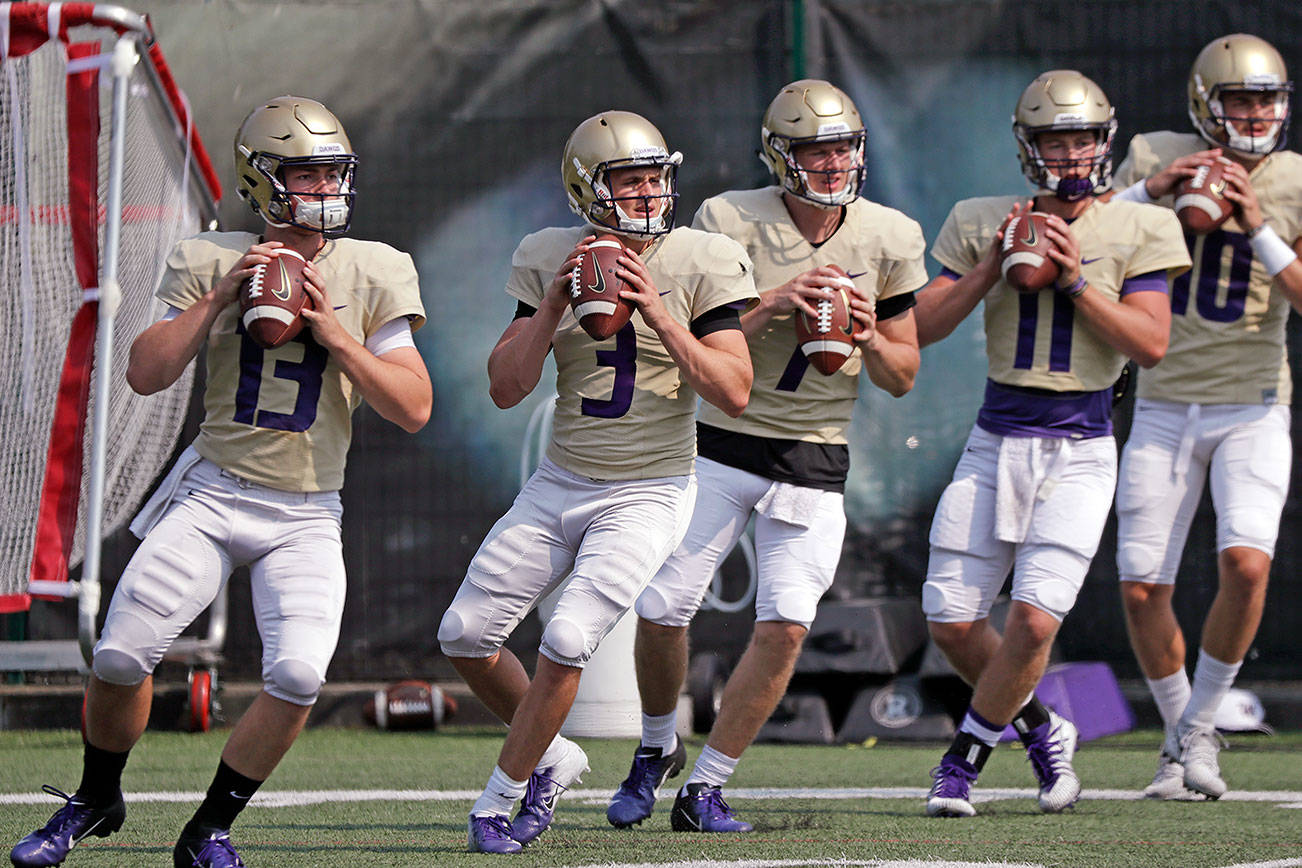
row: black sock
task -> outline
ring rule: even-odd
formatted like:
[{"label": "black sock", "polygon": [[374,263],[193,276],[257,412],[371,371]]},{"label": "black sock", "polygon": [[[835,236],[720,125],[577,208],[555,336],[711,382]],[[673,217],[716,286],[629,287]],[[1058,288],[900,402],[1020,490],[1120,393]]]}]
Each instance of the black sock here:
[{"label": "black sock", "polygon": [[959,731],[945,754],[957,756],[972,765],[978,773],[982,770],[993,748],[971,734],[963,731]]},{"label": "black sock", "polygon": [[237,815],[241,812],[262,782],[243,776],[221,761],[204,800],[185,828],[185,833],[195,832],[201,827],[225,830],[229,829]]},{"label": "black sock", "polygon": [[89,804],[97,806],[115,801],[120,795],[121,776],[130,751],[114,752],[104,750],[84,742],[83,775],[76,794]]},{"label": "black sock", "polygon": [[1029,702],[1019,710],[1013,719],[1012,724],[1023,742],[1027,741],[1032,730],[1050,721],[1049,710],[1034,695]]}]

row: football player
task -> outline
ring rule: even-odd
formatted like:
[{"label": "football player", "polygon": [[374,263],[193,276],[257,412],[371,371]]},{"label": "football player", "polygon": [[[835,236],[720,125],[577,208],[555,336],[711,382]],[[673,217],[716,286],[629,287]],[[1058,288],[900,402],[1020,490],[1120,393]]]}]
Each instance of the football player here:
[{"label": "football player", "polygon": [[[1024,173],[1037,191],[1031,204],[1016,196],[969,199],[955,204],[931,248],[943,270],[919,296],[916,318],[923,346],[946,336],[982,301],[989,364],[984,401],[955,471],[937,507],[929,538],[931,551],[922,602],[932,638],[975,692],[953,743],[934,770],[926,811],[933,816],[974,816],[969,792],[995,743],[1010,722],[1022,738],[1039,784],[1038,805],[1045,812],[1060,812],[1077,800],[1081,784],[1071,764],[1077,738],[1075,725],[1044,707],[1033,695],[1062,619],[1074,604],[1109,513],[1116,477],[1116,450],[1111,426],[1112,388],[1128,358],[1151,368],[1166,351],[1170,312],[1167,281],[1190,265],[1178,224],[1169,210],[1099,197],[1110,188],[1115,113],[1103,91],[1079,71],[1053,70],[1032,80],[1017,102],[1012,124]],[[1053,287],[1023,294],[1001,275],[999,248],[1009,220],[1032,209],[1045,213],[1059,274]],[[1002,636],[989,622],[990,607],[1012,569],[1012,601]]]},{"label": "football player", "polygon": [[[1233,216],[1220,230],[1186,237],[1194,268],[1173,285],[1171,346],[1163,363],[1139,377],[1133,428],[1122,457],[1118,496],[1118,569],[1130,641],[1164,722],[1165,734],[1156,775],[1144,794],[1153,798],[1219,797],[1227,790],[1218,765],[1219,739],[1212,724],[1215,711],[1231,686],[1260,624],[1291,464],[1290,412],[1291,381],[1284,336],[1290,307],[1302,310],[1302,209],[1302,157],[1284,148],[1292,86],[1282,57],[1268,42],[1248,34],[1232,34],[1211,41],[1194,60],[1188,84],[1188,109],[1194,133],[1156,132],[1135,136],[1118,174],[1120,184],[1131,184],[1117,198],[1170,205],[1177,185],[1217,158],[1227,160],[1224,197],[1234,204]],[[1205,617],[1192,685],[1186,672],[1186,644],[1172,607],[1174,584],[1187,534],[1209,475],[1217,523],[1218,591]]]},{"label": "football player", "polygon": [[[747,832],[753,827],[734,815],[720,792],[744,752],[784,694],[819,599],[832,583],[846,527],[843,493],[849,462],[847,435],[861,373],[895,397],[909,392],[920,361],[912,314],[913,293],[926,282],[923,235],[918,224],[898,211],[859,198],[864,177],[865,127],[848,95],[823,80],[800,80],[783,87],[765,112],[761,130],[762,157],[777,182],[765,188],[727,192],[704,202],[693,225],[737,239],[752,258],[761,303],[741,318],[755,375],[746,411],[735,419],[704,403],[697,419],[699,497],[686,537],[637,600],[636,668],[643,711],[642,736],[628,776],[610,802],[606,817],[616,827],[626,827],[650,817],[661,784],[685,765],[686,752],[676,736],[676,705],[688,663],[688,626],[717,567],[754,516],[758,567],[756,621],[750,642],[725,689],[719,714],[706,744],[674,802],[670,824],[678,831]],[[810,366],[798,344],[793,320],[798,311],[816,317],[815,304],[846,285],[831,264],[850,274],[855,349],[838,371],[826,377]]]},{"label": "football player", "polygon": [[[227,740],[208,794],[177,840],[172,858],[177,868],[243,866],[228,836],[232,822],[296,739],[319,692],[338,637],[345,591],[340,499],[352,412],[363,398],[382,416],[412,433],[422,427],[431,411],[431,385],[411,334],[425,319],[412,258],[384,244],[345,239],[353,207],[356,157],[340,122],[326,107],[310,99],[284,95],[257,107],[245,118],[234,141],[238,191],[264,223],[262,233],[207,232],[181,242],[171,251],[157,296],[169,306],[165,318],[142,332],[132,345],[126,380],[138,393],[150,394],[171,385],[203,346],[207,346],[206,416],[199,432],[131,527],[143,540],[116,587],[94,655],[85,704],[84,776],[72,797],[45,787],[67,801],[46,825],[20,841],[10,853],[14,866],[56,866],[85,836],[107,836],[122,826],[125,812],[119,781],[129,752],[145,730],[152,698],[152,673],[175,638],[214,600],[233,566],[249,565],[257,627],[263,646],[263,688]],[[313,303],[301,335],[278,349],[264,350],[245,333],[235,301],[244,280],[285,249],[306,258],[306,290]]]},{"label": "football player", "polygon": [[[580,123],[565,145],[560,173],[570,205],[587,226],[545,229],[523,238],[514,254],[506,292],[517,300],[517,311],[489,357],[490,394],[498,407],[511,408],[534,390],[549,351],[557,367],[555,419],[546,456],[507,512],[488,532],[438,630],[440,646],[478,697],[511,728],[485,790],[471,809],[468,836],[470,851],[515,853],[549,827],[558,795],[588,769],[585,752],[558,733],[575,696],[582,669],[603,637],[620,618],[681,538],[696,499],[694,414],[698,395],[731,417],[745,408],[752,374],[738,313],[756,300],[750,262],[743,248],[726,237],[674,225],[679,152],[670,153],[657,127],[630,111],[605,111]],[[637,310],[614,337],[597,342],[580,326],[569,306],[572,276],[595,233],[615,233],[627,244],[617,274],[630,285],[620,292]],[[538,600],[569,577],[543,633],[533,680],[503,642]],[[513,821],[509,813],[524,799]]]}]

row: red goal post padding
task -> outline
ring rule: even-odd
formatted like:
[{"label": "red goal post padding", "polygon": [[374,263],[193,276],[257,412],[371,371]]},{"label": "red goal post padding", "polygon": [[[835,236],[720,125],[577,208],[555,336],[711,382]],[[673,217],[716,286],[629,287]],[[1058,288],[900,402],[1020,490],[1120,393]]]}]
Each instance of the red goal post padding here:
[{"label": "red goal post padding", "polygon": [[[84,484],[83,468],[98,308],[101,253],[106,219],[103,177],[100,170],[108,143],[101,129],[115,121],[103,113],[101,75],[117,38],[133,38],[168,120],[152,122],[172,129],[146,131],[137,143],[142,150],[157,145],[156,138],[175,137],[185,158],[172,171],[182,190],[145,190],[138,202],[125,201],[121,212],[145,225],[136,258],[146,260],[127,267],[133,274],[119,282],[135,298],[152,295],[152,283],[166,249],[175,241],[166,234],[183,226],[197,231],[199,210],[212,218],[221,187],[193,123],[188,105],[170,73],[147,18],[120,7],[83,3],[46,4],[11,3],[0,6],[0,63],[9,66],[2,82],[6,133],[15,152],[27,144],[27,128],[49,119],[22,102],[23,87],[35,88],[36,73],[18,69],[26,57],[44,49],[62,51],[67,83],[63,96],[66,113],[66,179],[39,191],[38,201],[28,201],[28,154],[16,152],[14,176],[0,210],[0,225],[24,258],[17,280],[6,270],[5,300],[14,299],[37,282],[31,276],[50,261],[69,257],[79,290],[61,283],[62,304],[75,306],[55,390],[46,385],[39,395],[17,390],[30,418],[39,417],[51,400],[50,425],[37,498],[17,490],[0,497],[0,522],[8,527],[0,570],[10,575],[29,571],[30,580],[67,581],[70,561],[77,559]],[[125,501],[143,492],[159,468],[158,458],[129,468],[129,458],[114,470],[136,474]],[[11,582],[0,586],[0,613],[27,610],[33,596]],[[174,396],[167,403],[161,428],[178,430],[185,400]],[[30,320],[50,313],[40,303],[20,300],[13,305]],[[135,504],[116,504],[104,530],[122,522]],[[38,443],[28,442],[17,460],[39,465]],[[118,416],[126,411],[126,396],[109,402]],[[32,365],[52,363],[47,346]],[[34,235],[45,241],[47,246],[32,254]],[[191,187],[198,188],[201,204],[189,200]],[[13,457],[6,452],[4,472],[10,475]],[[132,408],[136,413],[160,406],[157,402]],[[171,452],[165,439],[153,452]],[[60,283],[58,262],[53,263],[54,280]],[[21,426],[17,431],[30,438],[34,433]],[[144,311],[135,300],[137,320]],[[66,182],[66,195],[56,195]],[[23,337],[32,330],[25,321]],[[31,544],[25,558],[21,546]]]}]

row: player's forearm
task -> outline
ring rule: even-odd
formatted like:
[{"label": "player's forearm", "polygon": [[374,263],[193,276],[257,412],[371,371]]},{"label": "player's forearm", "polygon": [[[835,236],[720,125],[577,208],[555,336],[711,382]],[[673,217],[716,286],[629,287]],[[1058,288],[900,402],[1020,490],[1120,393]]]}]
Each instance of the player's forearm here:
[{"label": "player's forearm", "polygon": [[1088,288],[1074,299],[1077,312],[1096,335],[1110,346],[1133,360],[1142,367],[1151,368],[1162,360],[1168,347],[1170,322],[1168,303],[1165,294],[1160,294],[1160,309],[1131,305],[1111,300],[1092,288]]},{"label": "player's forearm", "polygon": [[222,306],[210,292],[172,319],[156,322],[137,336],[130,347],[126,379],[132,390],[142,395],[154,394],[169,387],[178,379],[206,341],[211,326]]},{"label": "player's forearm", "polygon": [[740,416],[748,403],[753,374],[749,355],[742,332],[736,329],[715,332],[700,341],[686,328],[672,321],[660,335],[662,342],[677,365],[683,378],[699,396],[732,417]]},{"label": "player's forearm", "polygon": [[564,309],[554,309],[545,305],[529,317],[516,319],[506,330],[490,354],[487,366],[489,378],[489,393],[496,406],[503,410],[513,407],[529,395],[538,384],[546,357],[550,351],[552,338]]},{"label": "player's forearm", "polygon": [[938,277],[917,293],[917,304],[914,311],[919,346],[924,347],[947,337],[978,305],[993,284],[997,273],[991,273],[979,267],[955,280]]},{"label": "player's forearm", "polygon": [[414,347],[404,347],[385,354],[383,358],[376,357],[360,343],[354,341],[349,345],[331,350],[331,356],[367,403],[383,418],[414,434],[428,421],[432,408],[432,389],[423,361]]},{"label": "player's forearm", "polygon": [[920,366],[920,354],[916,341],[894,340],[878,333],[868,346],[861,346],[865,370],[871,382],[894,397],[900,397],[910,391]]}]

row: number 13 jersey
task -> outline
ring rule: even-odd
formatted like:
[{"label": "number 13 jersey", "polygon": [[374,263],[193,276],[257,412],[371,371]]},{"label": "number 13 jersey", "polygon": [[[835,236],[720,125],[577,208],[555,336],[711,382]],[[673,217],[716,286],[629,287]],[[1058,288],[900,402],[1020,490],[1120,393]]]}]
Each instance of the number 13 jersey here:
[{"label": "number 13 jersey", "polygon": [[[1140,375],[1137,396],[1185,403],[1291,404],[1291,379],[1284,340],[1289,304],[1253,252],[1249,240],[1234,217],[1221,229],[1203,236],[1186,235],[1193,264],[1192,271],[1173,282],[1171,297],[1173,315],[1169,349],[1162,363]],[[1290,248],[1302,233],[1302,155],[1281,150],[1261,159],[1249,176],[1266,220]],[[1120,189],[1154,174],[1179,157],[1209,148],[1198,135],[1165,131],[1139,135],[1132,139],[1126,159],[1116,173]],[[1159,201],[1170,206],[1172,196]]]},{"label": "number 13 jersey", "polygon": [[[263,350],[243,331],[237,302],[220,311],[210,330],[206,347],[205,417],[194,445],[199,454],[234,474],[260,484],[287,491],[332,491],[343,486],[345,461],[351,437],[351,413],[362,400],[347,377],[306,327],[297,338],[274,350]],[[408,317],[414,332],[425,320],[415,268],[409,255],[382,243],[343,238],[328,241],[312,261],[324,279],[328,298],[342,327],[360,342],[379,327],[399,317]],[[169,255],[157,297],[176,309],[186,309],[214,287],[258,238],[246,232],[209,232],[179,242]]]},{"label": "number 13 jersey", "polygon": [[[600,342],[589,337],[567,307],[551,340],[557,369],[555,417],[547,457],[573,473],[599,480],[641,479],[685,475],[692,471],[696,446],[694,420],[697,397],[657,335],[636,311],[618,335]],[[720,235],[679,226],[640,255],[671,317],[684,326],[715,308],[734,303],[743,309],[757,301],[749,257],[737,242]],[[557,270],[580,239],[592,233],[589,227],[553,228],[527,235],[515,250],[506,293],[534,308],[538,308]]]}]

